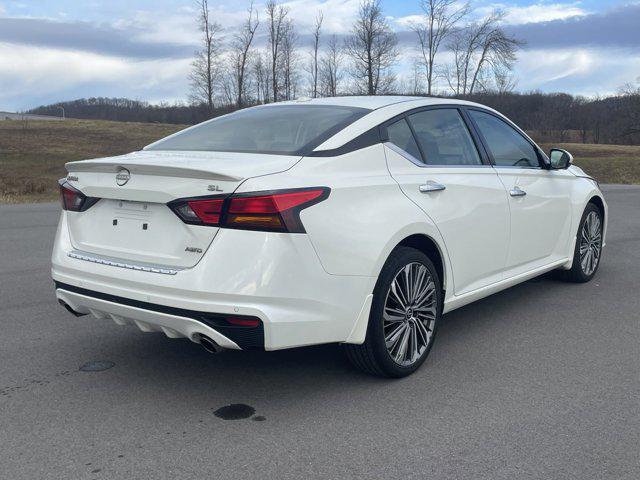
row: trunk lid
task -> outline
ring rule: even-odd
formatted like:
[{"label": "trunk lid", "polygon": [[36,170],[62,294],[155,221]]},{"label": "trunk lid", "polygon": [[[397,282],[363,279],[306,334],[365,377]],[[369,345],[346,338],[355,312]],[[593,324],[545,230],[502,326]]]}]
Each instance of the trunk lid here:
[{"label": "trunk lid", "polygon": [[292,167],[301,157],[243,153],[143,151],[121,156],[66,163],[68,183],[87,196],[102,199],[84,212],[67,212],[69,231],[73,247],[80,253],[87,253],[116,260],[126,260],[135,263],[186,268],[194,266],[206,252],[218,231],[217,227],[190,225],[183,222],[166,204],[174,199],[233,193],[243,181],[249,178],[281,172]]}]

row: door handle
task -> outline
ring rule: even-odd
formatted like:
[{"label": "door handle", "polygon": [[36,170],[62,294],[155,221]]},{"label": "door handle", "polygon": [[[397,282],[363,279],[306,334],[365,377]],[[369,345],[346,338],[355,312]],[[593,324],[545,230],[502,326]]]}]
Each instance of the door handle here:
[{"label": "door handle", "polygon": [[518,186],[514,186],[509,192],[510,196],[515,197],[519,197],[527,195],[525,194],[527,193]]},{"label": "door handle", "polygon": [[432,181],[427,181],[427,183],[419,186],[419,191],[422,193],[428,193],[433,192],[442,191],[446,189],[446,186],[442,184]]}]

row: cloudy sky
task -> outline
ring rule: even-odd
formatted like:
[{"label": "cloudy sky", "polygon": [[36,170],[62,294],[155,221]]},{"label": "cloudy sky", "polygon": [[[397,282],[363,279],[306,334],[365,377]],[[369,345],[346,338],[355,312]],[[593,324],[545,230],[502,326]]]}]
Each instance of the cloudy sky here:
[{"label": "cloudy sky", "polygon": [[[198,34],[194,24],[194,0],[0,0],[0,110],[24,110],[43,104],[89,96],[116,96],[156,102],[185,100],[188,89],[187,77]],[[516,70],[517,90],[563,91],[590,96],[613,93],[624,84],[640,82],[640,0],[586,0],[565,2],[561,0],[472,0],[476,17],[480,17],[498,6],[507,12],[506,29],[527,43],[520,53]],[[347,34],[358,8],[359,0],[294,0],[284,3],[290,8],[303,44],[316,11],[322,8],[325,18],[324,33]],[[405,60],[409,58],[415,45],[415,37],[408,29],[409,22],[419,13],[418,0],[383,0],[383,6],[391,24],[398,34]],[[241,0],[210,0],[214,20],[223,25],[227,36],[233,35],[235,26],[244,18],[249,2]],[[400,74],[408,74],[404,63],[399,66]],[[262,9],[261,3],[256,0],[257,9]]]}]

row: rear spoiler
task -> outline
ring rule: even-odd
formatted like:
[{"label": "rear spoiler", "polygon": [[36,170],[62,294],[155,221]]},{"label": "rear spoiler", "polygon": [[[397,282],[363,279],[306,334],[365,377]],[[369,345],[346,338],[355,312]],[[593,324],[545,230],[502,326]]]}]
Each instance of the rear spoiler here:
[{"label": "rear spoiler", "polygon": [[182,178],[189,178],[238,182],[245,178],[210,171],[198,168],[180,167],[168,165],[148,164],[141,164],[129,161],[121,163],[117,163],[112,161],[92,161],[77,161],[65,163],[65,167],[69,173],[83,172],[106,173],[111,173],[116,174],[122,169],[127,169],[130,173],[135,174],[166,176]]}]

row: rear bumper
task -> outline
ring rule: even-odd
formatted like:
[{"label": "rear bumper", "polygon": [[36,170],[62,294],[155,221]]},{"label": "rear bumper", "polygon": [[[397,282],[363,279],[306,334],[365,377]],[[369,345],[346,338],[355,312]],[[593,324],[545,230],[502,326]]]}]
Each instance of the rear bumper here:
[{"label": "rear bumper", "polygon": [[[168,275],[91,262],[68,256],[74,249],[69,240],[64,211],[60,221],[52,258],[52,276],[56,284],[56,296],[81,313],[91,313],[101,318],[110,318],[119,323],[136,325],[144,331],[161,331],[171,337],[185,337],[197,342],[199,335],[207,335],[224,348],[261,348],[272,350],[315,344],[337,342],[360,343],[364,340],[371,296],[375,281],[374,277],[329,275],[322,267],[308,237],[303,234],[287,234],[231,230],[221,230],[201,260],[193,267]],[[212,319],[224,315],[258,317],[262,323],[262,332],[250,339],[238,337],[238,331],[229,332],[216,326]]]},{"label": "rear bumper", "polygon": [[199,344],[201,335],[211,338],[221,347],[229,349],[264,349],[264,331],[262,323],[255,327],[237,327],[224,325],[224,320],[221,316],[205,312],[193,311],[142,302],[92,291],[56,282],[56,297],[78,314],[90,314],[99,319],[109,318],[120,325],[134,325],[144,332],[163,332],[170,338],[185,337]]}]

